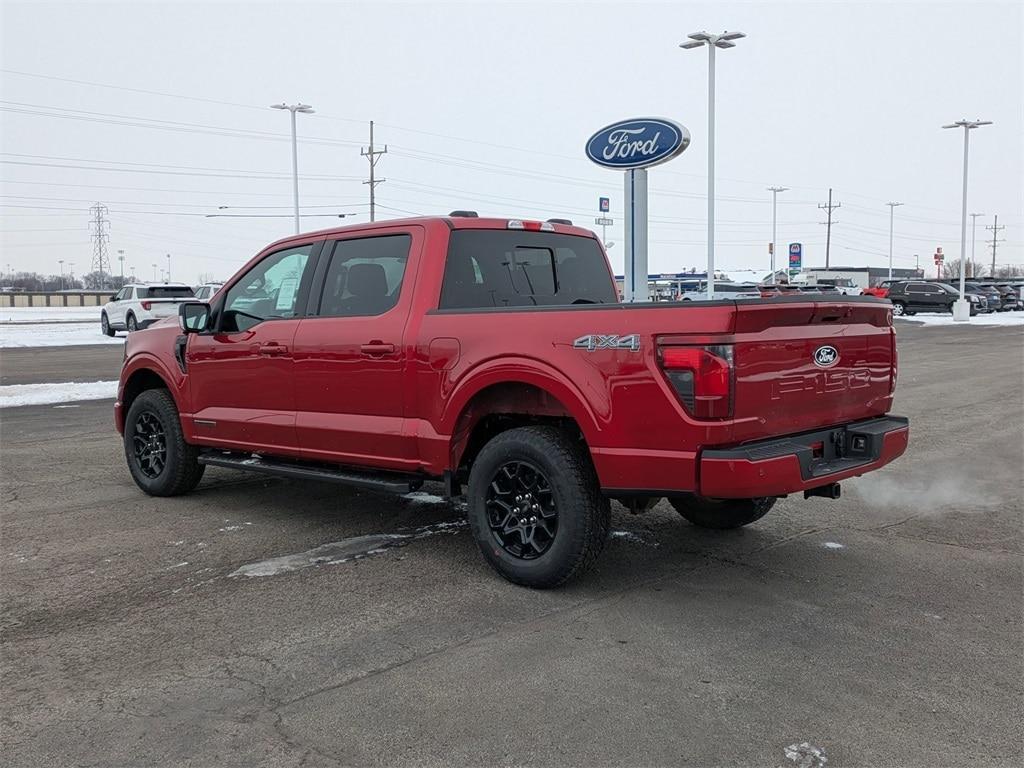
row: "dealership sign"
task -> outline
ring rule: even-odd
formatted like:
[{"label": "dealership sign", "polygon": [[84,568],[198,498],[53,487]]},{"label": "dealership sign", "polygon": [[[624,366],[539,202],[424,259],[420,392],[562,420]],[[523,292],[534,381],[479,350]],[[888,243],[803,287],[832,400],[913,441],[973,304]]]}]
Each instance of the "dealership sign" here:
[{"label": "dealership sign", "polygon": [[638,118],[618,122],[601,129],[587,141],[585,149],[589,159],[604,167],[622,170],[645,168],[668,161],[686,149],[691,140],[689,131],[681,125],[663,118]]}]

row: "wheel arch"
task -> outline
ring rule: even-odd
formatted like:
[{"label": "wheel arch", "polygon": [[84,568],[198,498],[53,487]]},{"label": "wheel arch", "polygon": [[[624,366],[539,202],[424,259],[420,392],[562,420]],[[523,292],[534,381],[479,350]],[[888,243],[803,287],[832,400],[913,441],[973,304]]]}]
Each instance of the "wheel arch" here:
[{"label": "wheel arch", "polygon": [[590,407],[571,383],[555,372],[536,368],[526,369],[520,366],[510,369],[507,363],[480,373],[458,389],[449,401],[445,419],[449,441],[449,467],[457,474],[466,469],[486,442],[503,431],[531,424],[554,424],[578,438],[588,447],[599,439],[600,429],[597,420]]}]

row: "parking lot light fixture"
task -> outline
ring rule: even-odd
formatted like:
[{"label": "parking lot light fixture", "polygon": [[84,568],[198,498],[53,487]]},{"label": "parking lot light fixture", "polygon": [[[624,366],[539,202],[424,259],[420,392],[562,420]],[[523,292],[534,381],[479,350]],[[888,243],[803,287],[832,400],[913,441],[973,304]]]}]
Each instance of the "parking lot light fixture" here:
[{"label": "parking lot light fixture", "polygon": [[887,204],[890,208],[889,254],[889,260],[888,277],[891,281],[893,277],[893,229],[894,211],[895,207],[901,206],[904,204],[900,202],[888,202]]},{"label": "parking lot light fixture", "polygon": [[942,125],[943,129],[963,128],[964,134],[962,195],[962,213],[959,288],[960,297],[955,306],[953,314],[955,321],[968,321],[970,316],[970,307],[964,296],[965,291],[967,210],[968,173],[969,140],[970,130],[987,125],[991,125],[993,121],[968,120],[964,119],[947,125]]},{"label": "parking lot light fixture", "polygon": [[680,47],[687,50],[707,46],[709,53],[708,75],[709,79],[708,92],[708,181],[707,288],[707,299],[712,300],[714,296],[714,204],[715,116],[715,49],[736,47],[734,41],[747,36],[740,31],[724,32],[718,35],[700,31],[688,35],[688,41],[681,43]]},{"label": "parking lot light fixture", "polygon": [[292,163],[293,171],[293,190],[295,231],[297,235],[300,231],[297,160],[296,117],[296,113],[310,114],[316,111],[309,105],[301,103],[289,105],[285,103],[271,105],[271,109],[288,110],[291,115]]}]

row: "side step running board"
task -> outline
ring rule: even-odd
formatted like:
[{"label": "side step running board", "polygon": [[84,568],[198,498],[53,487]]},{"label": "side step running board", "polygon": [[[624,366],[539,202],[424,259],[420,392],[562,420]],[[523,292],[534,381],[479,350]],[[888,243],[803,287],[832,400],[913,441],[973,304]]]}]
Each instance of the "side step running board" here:
[{"label": "side step running board", "polygon": [[201,464],[260,473],[296,479],[334,482],[384,492],[403,494],[413,492],[422,486],[423,480],[417,476],[386,472],[361,472],[320,465],[309,465],[247,454],[213,451],[200,454],[198,460]]}]

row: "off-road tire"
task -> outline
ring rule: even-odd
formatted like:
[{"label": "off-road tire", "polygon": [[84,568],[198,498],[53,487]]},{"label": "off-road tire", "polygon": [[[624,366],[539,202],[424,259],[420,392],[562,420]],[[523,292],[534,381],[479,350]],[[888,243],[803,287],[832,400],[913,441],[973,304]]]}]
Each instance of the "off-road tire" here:
[{"label": "off-road tire", "polygon": [[126,328],[128,332],[133,332],[138,330],[138,326],[137,321],[133,313],[129,312],[126,318]]},{"label": "off-road tire", "polygon": [[[530,426],[508,430],[496,436],[482,448],[471,467],[467,496],[470,528],[484,557],[498,573],[513,583],[534,588],[552,588],[563,584],[592,566],[603,549],[609,533],[610,519],[610,503],[600,492],[596,475],[585,447],[557,428],[546,426]],[[488,516],[487,495],[498,471],[509,463],[519,461],[528,463],[539,469],[549,483],[557,515],[557,530],[547,550],[533,559],[522,559],[506,550],[492,531]]]},{"label": "off-road tire", "polygon": [[692,524],[699,527],[720,530],[734,529],[750,524],[760,519],[772,508],[776,501],[774,497],[746,499],[711,499],[695,496],[669,498],[669,501],[676,511]]},{"label": "off-road tire", "polygon": [[[199,448],[184,441],[179,414],[173,399],[167,389],[151,389],[143,392],[136,397],[128,411],[124,429],[124,447],[126,460],[133,479],[140,489],[148,495],[162,497],[181,495],[195,489],[205,472],[205,465],[198,463]],[[161,471],[154,477],[148,476],[136,456],[135,447],[136,428],[142,414],[151,414],[159,423],[163,430],[166,460]]]},{"label": "off-road tire", "polygon": [[101,332],[109,337],[113,337],[116,335],[116,331],[110,326],[107,314],[104,311],[101,315]]}]

